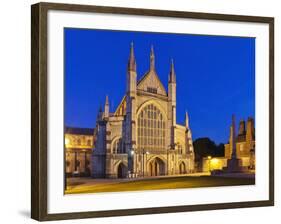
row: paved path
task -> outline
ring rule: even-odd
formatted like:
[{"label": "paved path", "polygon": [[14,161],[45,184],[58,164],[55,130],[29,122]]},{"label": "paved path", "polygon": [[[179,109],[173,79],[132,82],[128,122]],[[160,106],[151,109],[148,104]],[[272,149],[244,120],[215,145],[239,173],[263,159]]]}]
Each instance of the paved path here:
[{"label": "paved path", "polygon": [[187,175],[162,177],[125,179],[103,179],[81,178],[67,178],[68,185],[67,189],[66,194],[85,193],[111,192],[128,191],[151,190],[167,189],[188,188],[200,187],[229,186],[246,185],[250,185],[255,184],[255,179],[251,176],[242,175],[230,176],[210,176],[200,174],[202,175],[193,176]]}]

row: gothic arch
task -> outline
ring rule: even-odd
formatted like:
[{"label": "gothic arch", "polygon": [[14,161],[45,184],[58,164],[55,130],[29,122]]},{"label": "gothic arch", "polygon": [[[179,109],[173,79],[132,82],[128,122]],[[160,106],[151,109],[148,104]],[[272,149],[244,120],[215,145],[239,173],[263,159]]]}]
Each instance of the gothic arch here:
[{"label": "gothic arch", "polygon": [[147,163],[151,162],[151,161],[156,159],[157,158],[161,159],[166,165],[166,158],[164,156],[160,155],[154,155],[152,156],[151,157],[147,159]]},{"label": "gothic arch", "polygon": [[165,120],[167,120],[168,116],[167,118],[167,113],[163,107],[157,102],[157,100],[150,99],[146,101],[140,105],[137,109],[137,117],[139,114],[143,109],[144,108],[150,104],[152,104],[156,106],[161,112],[164,116]]},{"label": "gothic arch", "polygon": [[122,162],[121,162],[116,166],[116,170],[117,178],[126,178],[127,174],[127,166]]},{"label": "gothic arch", "polygon": [[115,154],[120,153],[124,152],[123,151],[122,136],[115,136],[112,141],[111,146],[111,153]]},{"label": "gothic arch", "polygon": [[186,174],[187,172],[187,165],[184,161],[180,161],[179,164],[179,174]]},{"label": "gothic arch", "polygon": [[117,179],[118,177],[118,174],[120,174],[120,165],[122,169],[122,175],[123,173],[122,177],[120,177],[118,178],[123,178],[127,177],[128,165],[127,161],[121,160],[119,160],[115,162],[113,166],[113,170],[116,175]]},{"label": "gothic arch", "polygon": [[117,160],[116,162],[115,160],[113,167],[114,165],[114,169],[116,169],[120,163],[123,163],[127,168],[128,164],[126,160]]},{"label": "gothic arch", "polygon": [[166,165],[165,160],[161,159],[159,156],[155,156],[147,162],[147,167],[148,175],[151,176],[158,176],[165,175],[166,173]]}]

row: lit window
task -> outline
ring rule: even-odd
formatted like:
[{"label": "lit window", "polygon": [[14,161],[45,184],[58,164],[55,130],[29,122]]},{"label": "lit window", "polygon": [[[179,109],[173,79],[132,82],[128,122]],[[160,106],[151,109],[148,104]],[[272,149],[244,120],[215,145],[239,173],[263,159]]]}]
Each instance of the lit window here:
[{"label": "lit window", "polygon": [[181,144],[178,145],[179,154],[182,154],[183,152],[183,148]]},{"label": "lit window", "polygon": [[138,129],[139,129],[137,138],[138,142],[138,147],[143,148],[149,150],[155,150],[164,149],[165,147],[165,121],[163,120],[163,116],[161,112],[157,107],[152,104],[150,104],[147,106],[139,113],[137,121],[138,121]]},{"label": "lit window", "polygon": [[147,87],[147,91],[151,93],[157,94],[157,88],[149,87]]},{"label": "lit window", "polygon": [[65,138],[65,145],[69,145],[70,143],[70,139],[69,138]]},{"label": "lit window", "polygon": [[91,146],[91,140],[88,140],[87,143],[88,146]]},{"label": "lit window", "polygon": [[242,143],[240,146],[240,151],[242,152],[244,149],[244,145]]},{"label": "lit window", "polygon": [[81,140],[79,138],[77,141],[77,145],[81,145]]}]

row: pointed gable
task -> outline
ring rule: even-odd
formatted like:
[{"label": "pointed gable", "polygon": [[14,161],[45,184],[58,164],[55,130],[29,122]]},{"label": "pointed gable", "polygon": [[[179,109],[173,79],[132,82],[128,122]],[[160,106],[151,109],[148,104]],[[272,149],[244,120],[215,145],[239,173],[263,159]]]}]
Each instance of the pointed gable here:
[{"label": "pointed gable", "polygon": [[167,94],[165,88],[159,78],[155,71],[156,70],[151,70],[145,74],[138,82],[137,87],[138,90],[140,90],[148,92],[154,92],[156,89],[157,93],[157,94],[164,95],[166,96]]}]

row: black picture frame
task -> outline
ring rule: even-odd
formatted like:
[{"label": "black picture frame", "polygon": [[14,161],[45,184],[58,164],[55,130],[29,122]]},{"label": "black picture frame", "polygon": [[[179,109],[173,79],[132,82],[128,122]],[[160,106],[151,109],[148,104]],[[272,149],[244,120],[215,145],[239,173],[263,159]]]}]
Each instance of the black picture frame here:
[{"label": "black picture frame", "polygon": [[[39,3],[31,6],[31,57],[32,61],[31,66],[31,128],[32,141],[31,148],[31,155],[32,159],[31,168],[31,217],[39,221],[101,217],[135,215],[163,213],[180,212],[234,208],[256,207],[263,206],[274,206],[274,18],[270,17],[247,16],[218,14],[188,12],[178,11],[169,11],[145,9],[109,7],[84,5],[48,3]],[[49,10],[58,10],[82,12],[93,12],[113,14],[126,14],[131,15],[154,16],[172,18],[190,18],[210,20],[237,21],[243,22],[264,23],[269,25],[269,122],[269,200],[212,204],[179,206],[144,208],[120,210],[96,211],[54,214],[48,214],[47,187],[47,156],[48,152],[47,143],[47,125],[48,121],[47,116],[47,110],[48,106],[47,99],[47,79],[47,47],[47,14]]]}]

